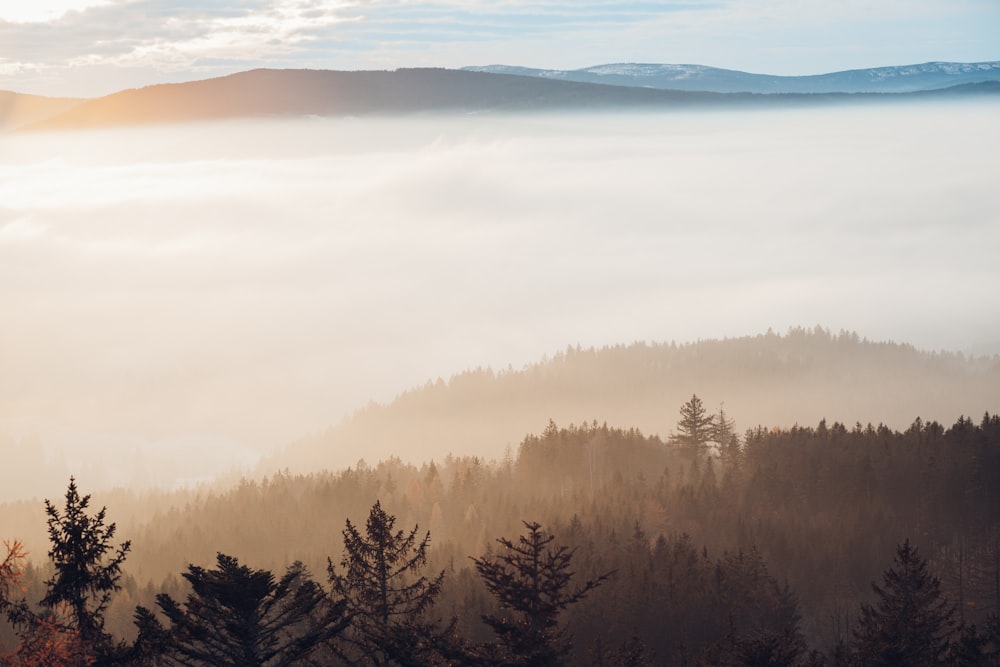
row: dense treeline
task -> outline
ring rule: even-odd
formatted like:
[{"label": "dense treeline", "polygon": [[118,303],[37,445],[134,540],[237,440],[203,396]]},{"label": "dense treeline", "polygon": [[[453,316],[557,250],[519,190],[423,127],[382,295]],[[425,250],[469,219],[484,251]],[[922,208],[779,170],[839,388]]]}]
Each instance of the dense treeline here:
[{"label": "dense treeline", "polygon": [[[130,530],[131,548],[119,591],[105,609],[109,633],[133,641],[135,604],[155,610],[157,593],[180,601],[190,594],[195,568],[206,568],[224,553],[280,577],[298,564],[307,572],[326,572],[347,547],[343,520],[357,521],[378,504],[401,526],[430,531],[423,555],[429,577],[443,572],[432,607],[438,635],[461,639],[470,656],[500,636],[481,617],[495,617],[504,610],[471,559],[492,558],[507,548],[495,540],[525,534],[525,521],[535,521],[572,552],[572,586],[601,580],[579,604],[568,605],[559,618],[575,662],[585,664],[697,664],[789,664],[859,660],[887,640],[864,629],[893,606],[882,594],[895,589],[885,582],[875,591],[871,584],[895,571],[922,573],[940,590],[939,622],[948,627],[936,658],[955,662],[961,644],[967,664],[996,664],[996,617],[1000,603],[1000,417],[987,415],[976,421],[963,417],[950,426],[917,420],[902,433],[882,426],[830,424],[786,429],[751,428],[738,437],[730,420],[704,411],[684,416],[669,440],[595,423],[562,428],[553,423],[499,461],[455,457],[418,467],[395,460],[310,476],[277,475],[259,483],[245,482],[225,493],[207,495]],[[26,569],[27,599],[42,599],[52,570]]]},{"label": "dense treeline", "polygon": [[689,398],[691,386],[713,407],[722,399],[739,423],[777,425],[814,424],[825,418],[850,424],[857,420],[903,428],[919,415],[926,419],[949,420],[962,412],[977,415],[996,410],[995,397],[1000,395],[1000,357],[967,357],[959,353],[922,351],[904,343],[870,341],[852,332],[832,332],[818,327],[724,339],[713,339],[681,344],[640,342],[596,348],[573,346],[525,368],[473,369],[411,389],[387,405],[372,404],[324,432],[307,437],[278,452],[260,468],[267,474],[286,468],[298,472],[345,468],[361,458],[371,461],[394,456],[442,459],[448,452],[496,458],[552,418],[560,425],[598,417],[613,424],[633,426],[649,434],[668,434],[677,417],[674,407]]},{"label": "dense treeline", "polygon": [[[640,342],[596,348],[569,347],[539,362],[520,367],[471,369],[406,391],[388,404],[371,404],[324,430],[277,449],[250,475],[256,479],[283,470],[298,473],[345,469],[363,458],[370,462],[397,456],[408,462],[442,461],[448,453],[497,459],[551,419],[563,425],[593,418],[666,436],[677,418],[675,407],[690,397],[691,386],[714,408],[722,399],[738,423],[775,425],[816,424],[823,418],[853,424],[855,420],[904,428],[918,415],[930,420],[951,420],[962,412],[976,416],[996,409],[995,397],[1000,395],[1000,357],[968,357],[959,353],[923,351],[902,343],[869,341],[851,332],[834,333],[817,327],[719,340],[704,340],[690,343]],[[211,471],[234,470],[250,453],[224,437],[202,445],[206,457],[170,455],[152,443],[111,455],[91,451],[79,464],[53,456],[59,444],[27,433],[6,435],[0,425],[0,446],[18,466],[0,466],[0,502],[58,495],[70,473],[87,482],[87,487],[102,493],[118,483],[139,491],[157,483],[170,487],[210,476]],[[0,522],[19,535],[31,530],[39,521],[0,505]],[[123,504],[108,496],[107,505],[132,513],[132,503]]]}]

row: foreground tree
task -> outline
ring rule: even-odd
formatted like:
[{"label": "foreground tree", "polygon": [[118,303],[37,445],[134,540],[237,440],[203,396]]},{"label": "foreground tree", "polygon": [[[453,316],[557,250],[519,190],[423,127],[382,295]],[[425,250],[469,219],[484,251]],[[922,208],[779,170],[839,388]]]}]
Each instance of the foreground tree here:
[{"label": "foreground tree", "polygon": [[165,630],[149,610],[137,608],[137,624],[140,628],[140,643],[151,649],[149,653],[163,653],[166,664],[188,667],[286,667],[302,663],[319,648],[344,630],[348,623],[343,603],[334,604],[301,563],[295,562],[278,581],[270,571],[251,569],[229,556],[218,553],[216,570],[208,570],[191,564],[183,576],[193,589],[183,606],[166,594],[157,595],[157,604],[170,623]]},{"label": "foreground tree", "polygon": [[571,650],[571,640],[559,626],[559,615],[564,609],[580,601],[613,574],[606,573],[573,589],[569,588],[572,575],[570,568],[573,552],[566,546],[551,546],[554,536],[543,533],[539,523],[525,522],[528,533],[519,537],[517,543],[505,538],[496,540],[503,548],[496,553],[473,559],[476,568],[487,588],[500,605],[500,613],[483,615],[483,621],[493,629],[499,642],[499,651],[481,651],[484,661],[497,664],[543,666],[564,664]]},{"label": "foreground tree", "polygon": [[343,636],[349,648],[344,652],[346,659],[376,665],[398,665],[432,664],[442,660],[455,649],[451,638],[454,622],[443,629],[438,621],[429,619],[428,614],[440,592],[445,571],[432,578],[419,574],[426,564],[430,536],[429,531],[418,541],[418,526],[407,532],[394,529],[396,517],[387,514],[377,501],[372,508],[363,535],[348,519],[343,533],[344,549],[339,571],[328,558],[328,574],[333,594],[345,600],[353,624]]},{"label": "foreground tree", "polygon": [[0,654],[0,667],[75,667],[92,664],[92,660],[79,638],[79,634],[52,614],[34,614],[24,599],[15,600],[13,595],[20,592],[25,584],[23,577],[27,553],[19,541],[5,542],[6,555],[0,565],[0,610],[17,631],[18,647],[12,654]]},{"label": "foreground tree", "polygon": [[[128,540],[114,548],[115,523],[105,523],[106,507],[92,515],[88,513],[90,496],[80,496],[74,478],[70,478],[62,512],[46,499],[45,506],[51,547],[48,554],[54,569],[54,575],[46,582],[46,592],[40,602],[41,609],[37,613],[23,598],[15,601],[10,596],[9,586],[2,591],[0,605],[9,622],[19,630],[21,664],[32,664],[38,655],[41,664],[58,664],[65,657],[69,664],[99,666],[125,664],[132,660],[129,647],[123,642],[116,642],[105,629],[105,612],[114,593],[120,589],[121,567],[130,548]],[[5,570],[7,578],[18,574],[16,563],[23,555],[17,545],[8,548]]]},{"label": "foreground tree", "polygon": [[904,665],[916,667],[945,664],[951,638],[955,631],[954,608],[942,593],[939,579],[928,571],[927,565],[908,540],[898,547],[893,566],[883,573],[883,587],[872,584],[877,600],[875,605],[862,604],[860,617],[855,633],[858,662],[866,667]]},{"label": "foreground tree", "polygon": [[52,546],[48,554],[56,572],[47,583],[47,591],[41,602],[44,607],[54,610],[64,605],[68,608],[72,627],[76,629],[83,643],[92,647],[99,664],[112,655],[114,646],[110,635],[104,631],[104,615],[112,595],[120,589],[121,567],[130,548],[130,542],[126,541],[117,547],[112,547],[117,525],[105,523],[106,509],[102,507],[93,517],[87,514],[91,496],[80,496],[75,483],[75,479],[71,477],[65,498],[65,505],[62,513],[46,499],[45,504],[49,537]]}]

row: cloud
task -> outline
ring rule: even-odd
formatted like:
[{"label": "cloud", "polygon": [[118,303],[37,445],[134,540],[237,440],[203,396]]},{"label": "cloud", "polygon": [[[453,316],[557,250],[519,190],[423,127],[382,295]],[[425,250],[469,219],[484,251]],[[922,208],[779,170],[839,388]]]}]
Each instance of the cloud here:
[{"label": "cloud", "polygon": [[82,70],[89,68],[151,68],[160,72],[182,72],[189,78],[199,71],[215,71],[219,64],[264,63],[289,57],[305,49],[307,44],[326,34],[333,26],[352,17],[345,14],[352,4],[333,0],[264,0],[242,3],[178,3],[151,0],[136,2],[113,2],[66,13],[54,20],[25,23],[0,22],[0,75],[44,79],[47,72]]},{"label": "cloud", "polygon": [[297,121],[8,137],[0,163],[0,298],[7,314],[0,338],[0,429],[33,428],[48,446],[215,438],[257,451],[325,427],[371,399],[386,400],[408,387],[478,365],[519,366],[571,344],[598,345],[644,340],[690,340],[817,324],[930,348],[973,349],[1000,338],[995,249],[1000,241],[990,168],[1000,147],[989,127],[995,104],[721,114]]},{"label": "cloud", "polygon": [[988,60],[996,57],[995,34],[1000,25],[1000,6],[991,0],[934,1],[892,0],[875,5],[854,0],[798,3],[787,0],[719,0],[715,2],[608,2],[597,0],[540,2],[465,0],[253,0],[237,3],[228,0],[173,2],[162,0],[112,0],[65,13],[52,20],[22,23],[0,22],[0,87],[52,94],[96,94],[139,85],[207,77],[255,67],[294,67],[362,69],[499,63],[568,68],[622,61],[699,63],[766,73],[808,73],[931,60]]},{"label": "cloud", "polygon": [[149,0],[103,4],[69,12],[56,20],[23,24],[0,22],[0,37],[4,46],[0,59],[7,67],[43,67],[63,64],[76,65],[153,63],[163,67],[190,67],[195,58],[281,60],[306,52],[311,47],[335,49],[339,40],[352,37],[332,28],[344,22],[364,23],[360,31],[365,39],[379,41],[410,40],[429,43],[453,37],[466,41],[492,36],[510,38],[516,34],[543,33],[577,28],[598,21],[604,26],[641,20],[668,10],[669,3],[575,3],[357,2],[346,0],[263,0],[245,3],[175,3]]},{"label": "cloud", "polygon": [[55,20],[71,11],[79,11],[88,7],[104,4],[108,0],[36,0],[30,3],[20,2],[16,0],[0,0],[0,20],[19,23],[35,23]]}]

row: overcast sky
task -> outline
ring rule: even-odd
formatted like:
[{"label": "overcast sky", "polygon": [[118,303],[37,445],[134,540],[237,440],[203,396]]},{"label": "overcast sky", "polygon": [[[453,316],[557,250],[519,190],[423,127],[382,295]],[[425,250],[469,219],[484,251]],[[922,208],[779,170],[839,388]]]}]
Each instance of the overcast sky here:
[{"label": "overcast sky", "polygon": [[205,78],[257,67],[353,69],[390,69],[409,66],[455,67],[496,63],[567,69],[614,62],[694,63],[768,74],[813,74],[857,68],[939,61],[977,62],[1000,59],[1000,2],[994,0],[686,0],[666,2],[587,0],[167,0],[0,0],[0,89],[51,95],[93,96],[154,83]]}]

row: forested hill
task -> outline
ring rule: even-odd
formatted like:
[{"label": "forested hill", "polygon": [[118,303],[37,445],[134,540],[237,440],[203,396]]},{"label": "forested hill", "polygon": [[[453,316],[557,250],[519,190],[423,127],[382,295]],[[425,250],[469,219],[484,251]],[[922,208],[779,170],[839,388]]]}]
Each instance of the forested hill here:
[{"label": "forested hill", "polygon": [[[172,601],[213,590],[194,585],[205,575],[249,602],[248,618],[260,619],[243,574],[268,582],[293,573],[332,604],[370,598],[377,585],[356,569],[357,587],[340,585],[360,553],[378,568],[381,556],[424,538],[414,568],[436,584],[422,609],[452,629],[449,641],[434,649],[464,656],[462,660],[397,664],[498,664],[476,658],[503,650],[481,620],[499,612],[479,564],[510,551],[500,537],[524,545],[524,531],[543,530],[535,544],[567,557],[562,588],[602,581],[585,599],[556,610],[552,626],[566,629],[566,665],[868,665],[927,664],[996,665],[1000,655],[1000,432],[1000,360],[919,351],[909,346],[799,329],[730,340],[567,351],[520,371],[475,371],[407,393],[388,406],[367,408],[340,427],[293,448],[303,466],[333,465],[340,449],[373,461],[339,469],[244,480],[226,489],[149,495],[118,489],[81,502],[71,481],[63,513],[41,503],[0,505],[7,555],[0,551],[0,653],[34,647],[30,612],[56,587],[55,571],[74,559],[112,560],[114,578],[85,595],[106,594],[107,607],[94,604],[102,634],[84,644],[94,651],[126,651],[132,662],[23,662],[18,664],[145,664],[176,651],[189,636]],[[456,453],[419,466],[391,457],[419,444],[422,458],[444,443]],[[317,664],[358,664],[340,659],[346,643],[334,636],[320,648]],[[507,454],[485,461],[473,448],[497,448],[513,432]],[[922,591],[917,611],[897,611],[912,589]],[[898,659],[899,632],[902,627],[914,659]],[[407,629],[395,627],[377,637],[380,647]],[[408,587],[417,573],[406,564],[398,581]],[[214,618],[206,627],[210,637],[227,626]],[[654,422],[662,438],[634,426]],[[377,512],[390,514],[391,522],[372,523]],[[344,632],[364,633],[363,619]],[[503,664],[558,664],[508,660]],[[116,526],[102,533],[105,518]]]},{"label": "forested hill", "polygon": [[920,99],[1000,94],[1000,86],[988,81],[973,87],[957,85],[943,90],[906,93],[833,93],[813,94],[785,93],[764,94],[704,92],[589,83],[496,73],[432,68],[415,68],[386,71],[277,70],[259,69],[206,80],[130,89],[95,99],[21,129],[36,130],[82,129],[113,126],[212,121],[239,118],[291,118],[313,116],[337,117],[367,115],[389,116],[419,113],[576,112],[580,111],[751,108]]},{"label": "forested hill", "polygon": [[64,114],[56,115],[28,128],[41,130],[78,129],[114,126],[223,120],[237,118],[381,115],[393,115],[419,113],[548,110],[575,110],[619,108],[647,108],[747,101],[748,97],[705,93],[669,91],[550,80],[528,77],[432,68],[418,68],[387,71],[287,70],[258,69],[210,79],[125,90],[86,102]]},{"label": "forested hill", "polygon": [[999,358],[969,358],[959,354],[921,351],[907,344],[868,341],[852,333],[832,334],[823,330],[793,329],[783,336],[770,332],[756,336],[691,343],[630,344],[594,349],[571,348],[521,370],[476,369],[408,391],[387,405],[372,404],[325,432],[304,438],[264,461],[261,472],[285,469],[304,472],[347,467],[362,459],[372,463],[393,456],[408,460],[440,459],[450,453],[500,459],[508,446],[515,448],[527,433],[539,432],[551,418],[559,424],[604,422],[634,426],[646,433],[668,436],[676,423],[678,407],[696,392],[713,412],[722,404],[741,429],[816,424],[821,420],[881,424],[904,430],[917,417],[947,421],[961,414],[972,416],[996,411],[1000,388]]},{"label": "forested hill", "polygon": [[[750,431],[717,453],[678,446],[636,431],[593,424],[570,428],[551,425],[521,442],[510,459],[495,464],[464,456],[418,467],[396,461],[304,476],[277,475],[261,482],[244,482],[224,492],[188,495],[144,522],[128,518],[144,500],[128,493],[100,494],[90,512],[107,503],[107,519],[122,522],[115,539],[131,540],[123,584],[107,609],[107,628],[114,637],[134,637],[135,604],[150,607],[157,592],[181,599],[189,592],[178,575],[189,565],[208,567],[220,552],[252,567],[278,572],[300,559],[327,589],[327,558],[336,563],[347,550],[349,521],[361,531],[375,502],[398,519],[399,536],[430,534],[425,574],[444,578],[430,616],[457,619],[457,634],[464,642],[488,641],[480,618],[496,610],[469,559],[502,552],[493,540],[525,533],[524,521],[539,523],[572,552],[573,587],[610,571],[616,573],[586,600],[560,618],[574,642],[572,665],[741,665],[994,664],[1000,653],[1000,503],[1000,417],[987,415],[978,420],[960,419],[950,426],[917,420],[903,432],[822,422],[810,427]],[[903,544],[916,546],[929,569],[920,572],[921,607],[949,608],[928,631],[979,661],[953,659],[947,662],[865,661],[864,633],[880,624],[858,614],[875,597],[870,584],[892,565],[893,553]],[[604,659],[603,650],[619,651],[632,637],[644,648],[645,662]],[[52,569],[27,571],[29,600],[41,598]],[[787,661],[769,662],[732,655],[755,647],[787,653]],[[0,654],[14,639],[0,621]],[[11,528],[0,505],[0,525]],[[34,529],[45,528],[39,511]]]}]

